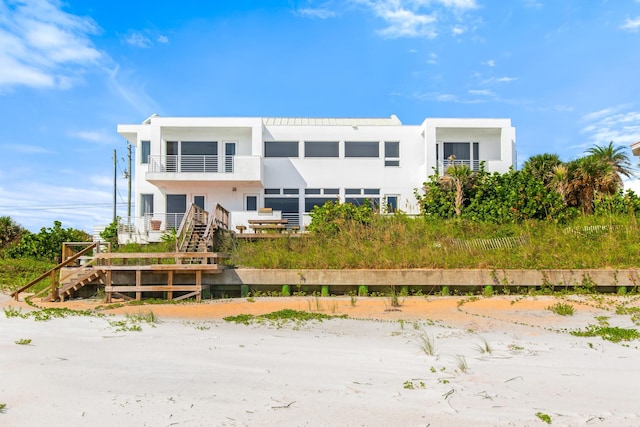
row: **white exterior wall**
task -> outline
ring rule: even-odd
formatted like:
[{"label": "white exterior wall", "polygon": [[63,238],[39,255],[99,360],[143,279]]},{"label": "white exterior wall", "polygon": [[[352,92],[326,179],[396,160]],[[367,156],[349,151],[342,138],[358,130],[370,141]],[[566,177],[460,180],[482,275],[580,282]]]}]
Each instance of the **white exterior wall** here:
[{"label": "white exterior wall", "polygon": [[[205,209],[213,211],[217,203],[232,212],[232,226],[244,224],[255,212],[244,212],[244,198],[248,195],[258,196],[258,207],[264,207],[266,189],[298,189],[299,209],[301,225],[307,224],[309,219],[304,213],[305,188],[338,188],[340,201],[350,196],[345,194],[346,188],[379,189],[383,204],[385,195],[398,195],[398,208],[409,213],[418,213],[418,206],[414,196],[414,188],[420,188],[437,167],[436,146],[440,145],[439,154],[442,158],[442,144],[446,142],[479,142],[480,160],[486,161],[487,170],[504,172],[516,164],[515,149],[515,131],[509,119],[427,119],[420,125],[403,125],[396,119],[355,119],[347,125],[344,119],[277,119],[208,117],[196,118],[164,117],[152,116],[140,125],[118,125],[118,132],[137,148],[146,140],[150,141],[150,156],[166,156],[166,141],[218,141],[218,156],[224,155],[224,142],[236,141],[236,154],[233,173],[214,173],[151,171],[149,164],[142,164],[138,149],[135,164],[135,217],[141,216],[141,194],[154,194],[154,217],[162,218],[166,212],[166,196],[170,194],[186,194],[187,207],[197,195],[205,195]],[[346,141],[376,141],[379,145],[379,158],[345,158],[345,145]],[[264,158],[264,141],[297,141],[299,156],[286,158]],[[305,158],[305,141],[339,141],[339,156],[328,158]],[[400,149],[400,166],[385,166],[385,141],[398,141]],[[134,240],[144,240],[146,226],[141,219],[137,219],[138,236]]]}]

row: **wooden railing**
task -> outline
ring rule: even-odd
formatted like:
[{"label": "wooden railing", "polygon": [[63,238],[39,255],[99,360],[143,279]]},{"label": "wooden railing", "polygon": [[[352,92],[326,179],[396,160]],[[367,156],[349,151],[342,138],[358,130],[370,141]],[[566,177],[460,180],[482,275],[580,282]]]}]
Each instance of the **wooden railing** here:
[{"label": "wooden railing", "polygon": [[230,212],[223,207],[219,204],[217,204],[214,213],[216,226],[222,228],[229,230],[229,224]]},{"label": "wooden railing", "polygon": [[192,230],[195,225],[206,225],[209,220],[209,215],[207,211],[192,203],[187,213],[184,215],[176,236],[176,251],[180,251],[190,237]]},{"label": "wooden railing", "polygon": [[[110,243],[104,242],[64,242],[62,250],[62,262],[19,289],[13,292],[11,296],[18,300],[19,294],[30,288],[48,277],[51,279],[50,294],[52,300],[57,300],[57,292],[60,282],[58,272],[64,267],[70,266],[87,254],[94,250],[98,253],[100,253],[102,247],[106,246],[108,252],[110,252]],[[87,244],[87,247],[78,252],[74,252],[72,248],[74,246],[83,246]]]}]

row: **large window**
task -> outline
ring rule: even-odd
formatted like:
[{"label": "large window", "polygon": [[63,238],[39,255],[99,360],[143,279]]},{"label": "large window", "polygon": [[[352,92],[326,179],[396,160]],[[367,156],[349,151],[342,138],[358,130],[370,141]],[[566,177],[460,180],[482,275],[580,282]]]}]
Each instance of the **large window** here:
[{"label": "large window", "polygon": [[141,141],[141,154],[140,163],[143,164],[148,164],[149,162],[150,148],[150,141]]},{"label": "large window", "polygon": [[333,189],[327,188],[323,189],[317,188],[306,188],[305,191],[305,212],[309,212],[316,206],[321,206],[330,201],[336,202],[339,200],[337,196],[339,192],[338,189]]},{"label": "large window", "polygon": [[385,141],[385,166],[387,167],[400,166],[400,152],[399,145],[400,145],[398,141]]},{"label": "large window", "polygon": [[367,142],[363,141],[345,141],[345,157],[368,158],[379,158],[379,143],[376,141]]},{"label": "large window", "polygon": [[141,194],[141,210],[140,212],[141,216],[151,215],[152,216],[154,212],[154,198],[153,194]]},{"label": "large window", "polygon": [[345,202],[350,203],[357,206],[367,203],[371,204],[375,210],[380,204],[380,189],[374,188],[366,188],[362,189],[350,188],[346,188],[345,191]]},{"label": "large window", "polygon": [[312,141],[305,141],[305,157],[339,157],[339,142],[335,141],[328,142]]},{"label": "large window", "polygon": [[445,165],[447,166],[452,157],[450,156],[455,156],[455,164],[465,164],[473,170],[479,170],[479,143],[475,142],[471,143],[467,142],[443,142],[443,160]]},{"label": "large window", "polygon": [[296,141],[264,141],[264,152],[265,157],[299,157],[299,143]]}]

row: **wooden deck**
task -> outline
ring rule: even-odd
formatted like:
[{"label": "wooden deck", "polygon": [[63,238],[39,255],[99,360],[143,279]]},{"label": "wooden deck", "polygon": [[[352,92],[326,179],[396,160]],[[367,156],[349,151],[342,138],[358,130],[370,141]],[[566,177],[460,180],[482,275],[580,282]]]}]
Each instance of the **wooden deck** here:
[{"label": "wooden deck", "polygon": [[[170,252],[166,253],[110,253],[98,254],[95,258],[95,268],[99,269],[105,274],[105,286],[106,302],[110,303],[114,297],[132,298],[124,294],[135,293],[135,299],[140,300],[144,292],[166,292],[167,299],[175,301],[193,297],[199,302],[202,296],[202,291],[208,289],[210,285],[203,284],[202,279],[203,273],[211,274],[220,273],[225,267],[220,263],[229,256],[225,254],[212,252]],[[114,284],[113,277],[115,273],[135,273],[135,279],[128,284]],[[189,284],[175,284],[176,275],[188,275],[193,275]],[[161,283],[151,283],[147,277],[159,273],[167,276]],[[181,293],[176,297],[174,293]]]}]

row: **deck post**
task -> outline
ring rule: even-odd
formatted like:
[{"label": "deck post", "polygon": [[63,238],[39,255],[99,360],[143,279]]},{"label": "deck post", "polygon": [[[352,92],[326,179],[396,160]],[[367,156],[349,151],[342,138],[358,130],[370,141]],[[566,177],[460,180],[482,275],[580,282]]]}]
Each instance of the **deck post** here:
[{"label": "deck post", "polygon": [[[105,288],[113,286],[112,285],[112,272],[111,270],[107,270],[106,275],[106,279]],[[106,293],[106,303],[110,304],[112,300],[112,292],[110,291]]]},{"label": "deck post", "polygon": [[50,275],[51,285],[51,300],[56,302],[57,298],[57,290],[56,275],[56,271],[52,270]]},{"label": "deck post", "polygon": [[136,270],[136,300],[140,302],[142,293],[140,290],[141,286],[141,270]]},{"label": "deck post", "polygon": [[202,284],[202,270],[197,270],[196,273],[196,292],[197,292],[196,296],[196,300],[197,302],[201,302]]},{"label": "deck post", "polygon": [[[174,276],[174,272],[171,270],[169,270],[168,273],[167,284],[171,290],[172,285],[173,287]],[[170,290],[167,293],[167,297],[168,301],[172,301],[173,299],[173,292],[174,291]]]}]

